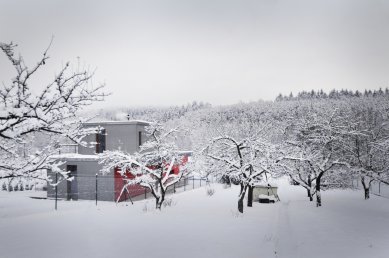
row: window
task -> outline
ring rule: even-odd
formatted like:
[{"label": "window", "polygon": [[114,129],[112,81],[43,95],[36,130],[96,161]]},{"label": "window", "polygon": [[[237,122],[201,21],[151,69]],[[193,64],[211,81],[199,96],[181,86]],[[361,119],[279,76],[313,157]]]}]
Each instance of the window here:
[{"label": "window", "polygon": [[100,133],[96,134],[96,153],[103,153],[106,149],[106,131],[105,129],[101,129]]}]

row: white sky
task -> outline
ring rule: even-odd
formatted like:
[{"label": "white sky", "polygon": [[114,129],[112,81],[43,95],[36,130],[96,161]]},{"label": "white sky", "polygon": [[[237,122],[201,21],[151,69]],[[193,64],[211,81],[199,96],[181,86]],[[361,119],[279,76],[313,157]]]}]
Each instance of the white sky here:
[{"label": "white sky", "polygon": [[[258,0],[246,1],[210,0],[98,1],[0,0],[0,41],[7,42],[12,41],[16,42],[27,63],[34,63],[48,44],[52,35],[56,36],[50,52],[52,59],[42,76],[51,76],[68,60],[77,63],[77,57],[81,57],[81,63],[97,69],[94,82],[106,82],[108,91],[113,93],[102,106],[177,105],[185,104],[194,100],[208,102],[215,105],[236,103],[240,101],[272,100],[280,93],[287,94],[303,90],[342,88],[363,90],[389,86],[389,1],[367,0],[304,0]],[[9,66],[2,54],[0,60],[0,82],[9,83]]]}]

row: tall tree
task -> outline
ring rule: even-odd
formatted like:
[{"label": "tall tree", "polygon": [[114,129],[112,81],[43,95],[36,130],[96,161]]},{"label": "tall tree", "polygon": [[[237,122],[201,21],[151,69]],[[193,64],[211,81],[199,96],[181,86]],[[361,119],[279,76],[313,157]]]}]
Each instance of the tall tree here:
[{"label": "tall tree", "polygon": [[[70,64],[66,63],[56,76],[47,82],[46,86],[40,85],[33,80],[39,71],[48,64],[48,53],[49,47],[44,51],[42,56],[34,66],[28,68],[22,56],[15,54],[16,45],[12,43],[0,43],[0,49],[15,70],[15,76],[7,82],[0,85],[0,179],[9,178],[21,178],[26,177],[47,180],[39,171],[43,169],[50,169],[55,172],[59,172],[66,177],[66,171],[61,171],[58,167],[59,163],[51,163],[49,157],[58,147],[58,137],[67,138],[74,142],[82,144],[82,138],[91,131],[81,128],[80,124],[82,120],[77,117],[77,112],[94,102],[103,100],[105,95],[102,90],[103,84],[95,87],[89,82],[94,74],[86,70],[70,71]],[[32,154],[25,152],[25,144],[37,133],[43,134],[48,141],[47,146]],[[44,88],[40,91],[36,91],[40,88]],[[38,83],[43,83],[40,79]],[[21,148],[24,152],[20,152]]]}]

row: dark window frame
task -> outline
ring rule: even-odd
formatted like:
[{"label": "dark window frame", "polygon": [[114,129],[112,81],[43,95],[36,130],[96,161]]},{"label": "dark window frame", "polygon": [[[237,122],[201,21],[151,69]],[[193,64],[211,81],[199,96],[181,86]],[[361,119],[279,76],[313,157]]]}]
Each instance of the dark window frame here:
[{"label": "dark window frame", "polygon": [[96,153],[103,153],[106,149],[106,130],[102,128],[100,132],[96,134]]}]

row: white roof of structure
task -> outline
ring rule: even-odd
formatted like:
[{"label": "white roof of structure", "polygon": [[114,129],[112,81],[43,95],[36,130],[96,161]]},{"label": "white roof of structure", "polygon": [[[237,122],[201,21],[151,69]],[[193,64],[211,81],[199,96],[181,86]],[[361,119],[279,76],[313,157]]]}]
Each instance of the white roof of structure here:
[{"label": "white roof of structure", "polygon": [[99,158],[98,155],[86,155],[74,153],[63,153],[65,154],[52,155],[50,158],[58,160],[64,160],[81,161],[93,161],[98,159]]},{"label": "white roof of structure", "polygon": [[255,182],[254,187],[268,187],[268,184],[270,184],[270,187],[277,187],[277,184],[275,183],[260,182],[258,182],[260,183],[256,183]]},{"label": "white roof of structure", "polygon": [[87,122],[83,123],[86,125],[90,125],[94,126],[99,125],[133,125],[137,124],[144,125],[150,125],[151,123],[151,122],[140,120],[130,120],[128,121],[99,121]]}]

